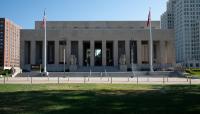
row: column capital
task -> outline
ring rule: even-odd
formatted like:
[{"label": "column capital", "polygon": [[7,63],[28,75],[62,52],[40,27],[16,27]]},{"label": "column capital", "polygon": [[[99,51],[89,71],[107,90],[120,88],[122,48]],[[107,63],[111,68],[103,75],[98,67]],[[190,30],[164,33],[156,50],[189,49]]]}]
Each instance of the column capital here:
[{"label": "column capital", "polygon": [[83,41],[82,39],[80,39],[76,41],[80,42],[84,42]]}]

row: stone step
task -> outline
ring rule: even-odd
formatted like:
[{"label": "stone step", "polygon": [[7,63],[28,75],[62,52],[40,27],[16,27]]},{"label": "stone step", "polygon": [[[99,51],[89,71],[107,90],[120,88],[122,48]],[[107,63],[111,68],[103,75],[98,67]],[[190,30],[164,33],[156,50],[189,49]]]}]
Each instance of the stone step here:
[{"label": "stone step", "polygon": [[79,67],[77,71],[78,72],[88,72],[92,71],[93,72],[106,72],[104,71],[111,72],[119,72],[120,70],[116,67]]}]

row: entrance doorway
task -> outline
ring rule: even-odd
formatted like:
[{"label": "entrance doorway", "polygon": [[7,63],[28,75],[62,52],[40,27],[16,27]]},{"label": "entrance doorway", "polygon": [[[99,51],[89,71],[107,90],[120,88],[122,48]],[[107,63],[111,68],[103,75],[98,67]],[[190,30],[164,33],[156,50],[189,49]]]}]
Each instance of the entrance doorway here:
[{"label": "entrance doorway", "polygon": [[137,64],[137,42],[135,41],[130,41],[130,63],[133,64],[131,63],[136,64]]},{"label": "entrance doorway", "polygon": [[108,41],[107,43],[106,41],[106,65],[109,66],[113,66],[113,42],[112,41]]},{"label": "entrance doorway", "polygon": [[84,41],[83,44],[83,65],[86,66],[90,66],[90,42],[88,41]]},{"label": "entrance doorway", "polygon": [[38,65],[42,64],[43,52],[43,42],[41,41],[36,41],[36,64]]},{"label": "entrance doorway", "polygon": [[102,42],[98,41],[96,42],[95,43],[95,59],[94,57],[95,61],[95,66],[102,66]]}]

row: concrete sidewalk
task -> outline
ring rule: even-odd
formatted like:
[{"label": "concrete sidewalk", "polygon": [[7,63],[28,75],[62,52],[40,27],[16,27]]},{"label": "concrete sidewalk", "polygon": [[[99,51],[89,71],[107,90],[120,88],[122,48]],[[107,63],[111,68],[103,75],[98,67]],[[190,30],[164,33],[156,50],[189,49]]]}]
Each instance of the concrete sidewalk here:
[{"label": "concrete sidewalk", "polygon": [[0,78],[0,84],[39,84],[62,83],[92,83],[111,84],[170,84],[168,85],[175,84],[200,84],[200,79],[191,79],[191,80],[186,78],[168,77],[132,77],[134,78],[128,77],[16,77],[14,78],[10,77],[6,77],[4,78]]}]

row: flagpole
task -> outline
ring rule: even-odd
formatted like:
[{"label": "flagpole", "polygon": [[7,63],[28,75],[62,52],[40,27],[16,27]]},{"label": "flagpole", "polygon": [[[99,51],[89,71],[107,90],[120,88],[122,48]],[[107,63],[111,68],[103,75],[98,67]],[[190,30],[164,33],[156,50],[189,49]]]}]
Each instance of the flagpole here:
[{"label": "flagpole", "polygon": [[150,46],[149,50],[150,54],[149,58],[150,62],[150,72],[153,72],[153,42],[152,33],[152,29],[151,16],[151,7],[150,10],[150,21],[149,26],[150,24],[149,28],[150,32],[150,36],[149,43],[150,41]]},{"label": "flagpole", "polygon": [[46,64],[47,60],[46,55],[46,49],[47,45],[46,42],[47,44],[46,39],[46,12],[44,10],[44,73],[46,76],[47,72]]}]

